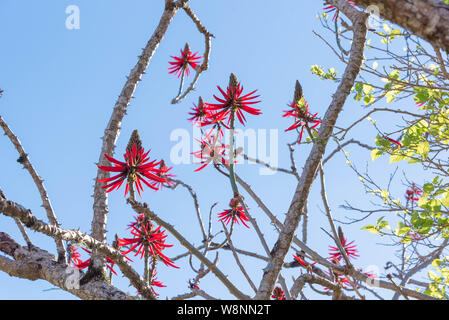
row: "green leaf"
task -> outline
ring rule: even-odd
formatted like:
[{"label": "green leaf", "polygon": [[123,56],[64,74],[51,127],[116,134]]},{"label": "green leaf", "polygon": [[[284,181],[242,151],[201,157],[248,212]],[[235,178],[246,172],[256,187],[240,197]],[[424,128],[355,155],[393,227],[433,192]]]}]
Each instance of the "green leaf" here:
[{"label": "green leaf", "polygon": [[409,232],[410,231],[410,227],[402,227],[398,229],[397,230],[397,235],[400,236]]},{"label": "green leaf", "polygon": [[430,194],[434,189],[434,185],[430,183],[426,183],[425,185],[424,183],[423,190],[426,194]]},{"label": "green leaf", "polygon": [[436,268],[441,266],[442,262],[442,260],[440,259],[436,259],[432,261],[432,266],[434,266]]},{"label": "green leaf", "polygon": [[389,164],[394,163],[405,159],[406,157],[402,155],[391,155],[390,158]]},{"label": "green leaf", "polygon": [[427,205],[428,201],[429,200],[425,197],[421,197],[418,201],[418,205],[419,207],[423,207],[423,206]]},{"label": "green leaf", "polygon": [[383,153],[382,150],[378,149],[373,149],[371,152],[371,157],[372,161],[374,161],[379,158],[382,154]]},{"label": "green leaf", "polygon": [[367,230],[372,233],[377,234],[378,232],[377,228],[375,227],[377,226],[372,225],[368,225],[361,228],[363,230]]},{"label": "green leaf", "polygon": [[373,86],[372,86],[368,84],[363,84],[363,85],[362,89],[364,94],[367,95],[373,90]]},{"label": "green leaf", "polygon": [[426,157],[427,157],[427,155],[430,150],[430,146],[428,141],[424,141],[420,143],[419,144],[417,148],[417,153]]}]

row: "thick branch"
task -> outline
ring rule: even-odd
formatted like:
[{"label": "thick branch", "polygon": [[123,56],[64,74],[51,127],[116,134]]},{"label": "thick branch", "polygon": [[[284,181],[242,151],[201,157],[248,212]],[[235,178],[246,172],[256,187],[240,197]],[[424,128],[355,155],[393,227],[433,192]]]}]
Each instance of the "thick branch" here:
[{"label": "thick branch", "polygon": [[272,260],[264,270],[264,274],[258,289],[257,299],[267,299],[269,298],[284,261],[286,255],[290,247],[294,234],[299,222],[301,214],[304,210],[311,187],[324,154],[327,143],[332,133],[334,126],[359,72],[363,57],[364,46],[366,37],[366,25],[365,27],[366,14],[361,13],[354,9],[344,1],[340,0],[330,1],[343,11],[352,20],[354,27],[354,33],[349,62],[346,68],[342,79],[340,83],[329,107],[325,114],[315,142],[307,160],[285,220],[283,225],[283,229],[279,236],[278,240],[272,250]]},{"label": "thick branch", "polygon": [[[143,50],[135,67],[131,70],[126,82],[117,100],[110,119],[103,136],[102,140],[103,142],[98,164],[105,166],[109,166],[109,161],[105,158],[105,154],[112,156],[114,153],[116,142],[119,136],[122,122],[137,86],[149,64],[151,59],[163,38],[175,14],[179,9],[179,5],[170,0],[166,0],[164,11],[157,27]],[[92,223],[92,236],[96,239],[102,242],[106,240],[106,228],[108,209],[108,198],[105,190],[101,188],[104,184],[97,180],[109,178],[109,172],[98,169],[94,190],[94,203],[93,205],[94,215]],[[94,267],[99,267],[104,268],[104,260],[94,254],[92,257]],[[183,5],[187,1],[181,1]]]},{"label": "thick branch", "polygon": [[[144,281],[136,271],[131,266],[121,252],[108,245],[93,238],[79,231],[64,229],[53,225],[47,224],[33,216],[31,211],[12,201],[0,199],[0,212],[7,216],[14,218],[18,218],[26,227],[51,237],[57,239],[83,244],[93,250],[97,250],[97,251],[113,260],[117,264],[124,276],[128,278],[130,282],[145,298],[156,299],[156,297],[149,286],[146,285]],[[67,268],[66,264],[61,267]]]},{"label": "thick branch", "polygon": [[48,281],[49,283],[82,299],[99,300],[118,300],[131,299],[125,293],[110,285],[104,282],[95,281],[82,285],[79,282],[79,277],[76,276],[76,270],[64,264],[58,263],[53,255],[36,247],[30,250],[18,245],[9,235],[0,232],[0,251],[12,256],[15,260],[0,256],[0,270],[12,276],[33,281],[40,279]]}]

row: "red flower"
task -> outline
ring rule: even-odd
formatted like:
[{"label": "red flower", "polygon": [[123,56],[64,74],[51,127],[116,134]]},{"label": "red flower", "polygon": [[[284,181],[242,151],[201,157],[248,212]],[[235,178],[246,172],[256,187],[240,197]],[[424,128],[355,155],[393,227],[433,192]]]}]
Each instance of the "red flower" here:
[{"label": "red flower", "polygon": [[199,101],[197,106],[195,103],[193,108],[192,106],[192,111],[187,114],[193,116],[187,120],[191,120],[190,121],[199,123],[201,127],[203,123],[210,115],[210,111],[207,107],[207,106],[203,101],[201,97],[199,97]]},{"label": "red flower", "polygon": [[[347,242],[346,238],[342,237],[342,246],[345,251],[348,258],[357,258],[359,255],[357,253],[356,245],[352,245],[354,241],[352,241],[348,243]],[[330,246],[329,252],[330,256],[329,259],[335,263],[335,261],[337,265],[338,263],[342,257],[341,253],[338,247]]]},{"label": "red flower", "polygon": [[[372,279],[376,279],[376,275],[371,273],[365,272],[362,273]],[[358,270],[361,272],[362,272],[362,269]]]},{"label": "red flower", "polygon": [[200,140],[196,140],[201,143],[200,150],[191,153],[197,158],[202,160],[198,163],[203,165],[193,171],[196,172],[206,167],[209,163],[213,162],[217,164],[221,163],[227,165],[228,161],[225,156],[225,150],[230,146],[222,144],[218,140],[218,136],[211,136],[212,130],[206,137]]},{"label": "red flower", "polygon": [[235,198],[234,198],[230,201],[229,205],[232,209],[228,209],[223,212],[218,214],[219,220],[220,221],[224,221],[227,226],[232,219],[235,222],[239,223],[239,219],[247,228],[251,228],[245,223],[249,221],[248,217],[246,216],[243,208],[240,204],[239,200]]},{"label": "red flower", "polygon": [[412,185],[411,189],[407,189],[406,192],[405,196],[407,201],[417,201],[420,199],[416,196],[422,196],[423,193],[421,189],[420,189],[414,185]]},{"label": "red flower", "polygon": [[195,289],[200,290],[200,287],[196,284],[198,283],[192,282],[194,281],[189,280],[189,285],[190,289]]},{"label": "red flower", "polygon": [[166,182],[156,182],[156,183],[152,185],[158,188],[158,189],[162,189],[165,183],[168,186],[174,186],[175,183],[171,180],[171,179],[175,177],[175,175],[168,172],[173,168],[171,167],[167,167],[164,160],[161,160],[160,164],[159,169],[160,172],[156,175],[158,176],[166,180],[164,181]]},{"label": "red flower", "polygon": [[157,183],[166,183],[167,180],[157,175],[161,173],[161,170],[154,168],[162,163],[155,160],[149,162],[148,152],[145,153],[143,148],[138,148],[134,142],[131,151],[128,147],[124,156],[125,162],[119,161],[105,154],[105,156],[109,161],[113,163],[113,166],[97,166],[102,170],[112,172],[118,172],[118,174],[112,177],[104,179],[100,179],[99,182],[109,183],[101,188],[107,189],[106,193],[110,192],[115,189],[119,189],[125,180],[127,180],[125,192],[125,198],[130,188],[129,183],[135,184],[137,190],[140,196],[143,189],[142,182],[154,190],[158,190]]},{"label": "red flower", "polygon": [[154,279],[152,281],[152,288],[151,288],[153,293],[158,296],[159,296],[159,294],[155,292],[153,287],[155,286],[158,287],[167,287],[160,281],[158,281]]},{"label": "red flower", "polygon": [[[244,126],[246,121],[243,111],[247,112],[253,115],[257,115],[261,114],[261,110],[250,107],[249,105],[258,103],[261,101],[251,101],[260,95],[254,96],[253,94],[258,90],[255,90],[245,95],[242,96],[243,88],[237,80],[235,75],[231,73],[229,84],[226,91],[222,90],[220,86],[217,87],[223,96],[223,98],[219,98],[213,94],[214,98],[220,103],[214,104],[207,104],[210,111],[218,111],[209,117],[212,123],[224,120],[231,112],[235,112],[239,121]],[[228,126],[229,125],[231,118],[230,116],[227,121]]]},{"label": "red flower", "polygon": [[161,231],[161,225],[155,229],[153,223],[142,214],[137,217],[136,221],[130,224],[128,229],[131,229],[130,233],[135,237],[133,238],[128,238],[118,239],[118,246],[132,246],[128,250],[122,253],[125,255],[137,248],[136,257],[139,253],[141,254],[140,258],[143,259],[146,249],[154,257],[160,258],[165,265],[180,268],[174,265],[173,261],[162,253],[162,250],[168,247],[174,246],[165,244],[165,238],[168,236],[164,234],[165,230]]},{"label": "red flower", "polygon": [[77,248],[73,245],[68,245],[67,248],[67,250],[69,258],[69,262],[76,266],[77,265],[81,263],[82,263],[81,256],[81,255],[77,250]]},{"label": "red flower", "polygon": [[400,147],[402,147],[401,143],[400,143],[397,141],[388,137],[384,137],[384,138],[392,143],[393,143],[399,146]]},{"label": "red flower", "polygon": [[228,129],[230,128],[222,121],[217,121],[213,120],[217,117],[217,110],[211,110],[206,103],[205,104],[200,96],[199,98],[198,105],[193,105],[192,112],[188,112],[192,117],[188,119],[194,123],[198,124],[199,127],[202,127],[213,124],[213,128],[211,130],[207,135],[211,135],[214,129],[217,129],[217,133],[222,137],[224,136],[222,128],[222,125]]},{"label": "red flower", "polygon": [[[156,270],[152,280],[151,287],[152,292],[157,296],[159,296],[159,294],[155,292],[154,288],[152,287],[167,287],[160,281],[155,280],[156,272]],[[135,291],[139,294],[140,294],[139,290]]]},{"label": "red flower", "polygon": [[284,292],[281,287],[277,287],[273,290],[271,298],[275,299],[276,300],[286,300],[286,298]]},{"label": "red flower", "polygon": [[311,128],[317,133],[316,127],[321,123],[321,120],[317,119],[317,113],[312,115],[309,111],[309,104],[304,100],[302,99],[298,102],[293,102],[288,106],[292,109],[284,111],[283,117],[293,117],[295,120],[294,124],[285,130],[285,132],[295,129],[301,128],[299,139],[299,143],[301,143],[303,132],[305,127],[309,125],[309,123],[313,124]]},{"label": "red flower", "polygon": [[417,102],[415,103],[418,108],[422,108],[425,104],[426,103],[419,103]]},{"label": "red flower", "polygon": [[[336,284],[341,286],[346,289],[348,289],[348,285],[350,285],[350,281],[346,278],[348,277],[336,275],[335,278],[335,280]],[[326,290],[328,290],[328,288],[323,288]]]},{"label": "red flower", "polygon": [[[84,261],[79,260],[80,262],[74,265],[79,269],[82,270],[88,267],[89,267],[90,263],[91,263],[91,259],[87,259],[87,260],[83,262]],[[115,263],[112,259],[111,259],[108,257],[106,257],[106,266],[110,271],[116,275],[118,274],[113,270]],[[80,248],[82,249],[88,253],[91,254],[91,251],[82,247]],[[128,257],[124,257],[126,258],[129,260],[131,260],[127,258]]]},{"label": "red flower", "polygon": [[195,70],[197,68],[199,61],[202,57],[200,56],[196,56],[198,52],[192,54],[187,43],[183,51],[181,48],[181,57],[171,56],[174,60],[168,63],[172,66],[168,68],[170,74],[174,73],[178,78],[182,75],[186,74],[188,76],[190,75],[190,71],[189,67],[191,67]]},{"label": "red flower", "polygon": [[306,268],[307,268],[311,275],[312,273],[313,275],[312,266],[317,263],[315,262],[311,264],[306,262],[300,254],[297,256],[293,254],[294,259],[302,266]]},{"label": "red flower", "polygon": [[[322,8],[325,10],[326,14],[332,12],[336,10],[336,9],[333,5],[329,5]],[[346,0],[346,2],[354,7],[355,7],[355,4],[352,2],[348,0]],[[334,21],[336,17],[336,12],[333,17],[332,21]]]}]

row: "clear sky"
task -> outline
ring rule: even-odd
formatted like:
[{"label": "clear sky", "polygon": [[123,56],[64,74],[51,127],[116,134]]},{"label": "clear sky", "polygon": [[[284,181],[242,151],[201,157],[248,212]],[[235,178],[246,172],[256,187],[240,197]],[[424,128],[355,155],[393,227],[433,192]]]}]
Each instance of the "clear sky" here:
[{"label": "clear sky", "polygon": [[[102,136],[117,98],[129,72],[155,28],[163,8],[163,1],[51,0],[47,1],[1,0],[0,5],[0,28],[3,32],[0,53],[0,86],[5,92],[0,102],[0,114],[20,139],[36,169],[43,178],[61,227],[91,232],[93,181],[96,174]],[[322,116],[336,87],[336,82],[320,80],[309,71],[311,66],[335,67],[341,74],[344,67],[322,41],[312,31],[317,31],[333,43],[334,37],[322,28],[316,14],[322,12],[322,1],[191,0],[191,7],[213,35],[210,68],[202,75],[195,91],[177,105],[170,104],[178,89],[179,81],[167,72],[168,62],[188,41],[193,51],[204,51],[203,37],[183,11],[178,12],[168,30],[137,90],[124,120],[115,155],[121,158],[132,130],[138,129],[146,149],[151,149],[152,158],[165,159],[175,175],[195,188],[205,221],[211,204],[219,202],[214,214],[214,231],[221,230],[215,215],[227,207],[232,194],[228,180],[209,166],[197,174],[195,164],[172,165],[169,154],[176,142],[169,139],[174,130],[183,129],[193,135],[187,113],[200,94],[208,102],[217,91],[216,85],[226,86],[230,72],[235,73],[247,91],[257,89],[262,102],[258,105],[264,114],[248,117],[247,129],[279,129],[279,166],[289,168],[287,143],[295,140],[294,132],[282,132],[292,123],[281,115],[292,98],[295,80],[299,79],[312,110]],[[46,221],[39,195],[28,173],[16,162],[18,155],[6,137],[0,135],[0,185],[8,198],[30,208],[36,216]],[[156,192],[147,189],[142,197],[155,212],[174,225],[193,243],[200,244],[201,238],[191,197],[185,189],[179,188],[174,191],[166,189]],[[257,164],[237,165],[237,173],[248,182],[282,222],[297,184],[295,178],[281,173],[265,176],[260,175]],[[358,179],[346,165],[341,153],[325,166],[329,202],[335,218],[343,220],[346,215],[354,215],[338,207],[346,201],[361,206],[369,202]],[[48,282],[21,280],[0,272],[0,299],[73,299],[72,295],[53,288]],[[361,269],[375,264],[382,270],[386,261],[393,258],[391,249],[378,244],[384,240],[360,229],[364,224],[345,226],[346,235],[358,245],[360,257],[355,264]],[[326,257],[331,240],[319,227],[329,230],[322,208],[318,184],[314,184],[308,205],[310,218],[308,245]],[[157,278],[168,287],[156,289],[162,299],[187,292],[187,280],[194,277],[187,260],[176,261],[181,270],[159,266]],[[122,189],[109,195],[108,240],[112,241],[116,232],[121,237],[129,235],[126,229],[134,214],[125,203]],[[351,160],[362,169],[369,162],[371,172],[385,186],[394,167],[382,158],[372,164],[367,150],[349,146]],[[236,226],[234,244],[243,249],[265,254],[253,229],[247,230],[241,226]],[[219,266],[247,295],[252,293],[229,253],[221,253]],[[246,196],[253,215],[262,227],[270,247],[275,243],[276,233],[264,214],[250,198]],[[364,114],[362,106],[350,97],[338,125],[344,126]],[[207,292],[216,297],[231,298],[222,284],[210,275],[199,283]],[[70,30],[65,27],[66,7],[75,4],[80,8],[80,30]],[[242,257],[243,262],[258,284],[265,264],[253,258]],[[0,230],[23,242],[12,219],[0,215]],[[356,137],[373,146],[376,133],[367,124],[353,132]],[[55,252],[53,240],[30,231],[31,240],[42,248]],[[166,242],[175,245],[165,251],[170,257],[185,251],[170,234]],[[301,145],[295,154],[300,171],[310,147]],[[134,294],[126,279],[113,279],[119,287]],[[393,186],[397,197],[402,197],[404,191],[399,177]],[[286,272],[285,277],[291,285],[291,275],[299,275],[299,269]],[[393,131],[395,123],[387,119],[385,129]],[[197,150],[192,140],[190,153]],[[135,262],[136,269],[141,270],[142,266]]]}]

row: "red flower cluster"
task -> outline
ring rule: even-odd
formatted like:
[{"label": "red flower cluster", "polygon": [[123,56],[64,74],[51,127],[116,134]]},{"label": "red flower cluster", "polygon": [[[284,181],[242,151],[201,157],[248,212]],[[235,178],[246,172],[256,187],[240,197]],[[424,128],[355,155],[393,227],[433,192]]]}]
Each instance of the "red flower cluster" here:
[{"label": "red flower cluster", "polygon": [[69,263],[73,264],[75,266],[82,263],[81,256],[81,255],[77,250],[77,248],[73,245],[68,245],[67,248],[68,257]]},{"label": "red flower cluster", "polygon": [[299,264],[307,269],[311,275],[313,274],[312,267],[312,266],[316,264],[316,262],[315,262],[311,264],[306,262],[303,258],[301,254],[295,255],[293,254],[294,259],[298,262],[299,262]]},{"label": "red flower cluster", "polygon": [[[346,276],[342,275],[338,275],[334,274],[335,276],[335,282],[336,284],[341,286],[346,289],[348,289],[348,285],[350,285],[350,281]],[[326,290],[328,290],[328,288],[323,288]]]},{"label": "red flower cluster", "polygon": [[[154,276],[151,283],[151,289],[153,293],[157,296],[159,296],[159,294],[155,292],[154,287],[166,287],[161,281],[155,280],[155,274]],[[139,290],[137,290],[136,293],[140,294]]]},{"label": "red flower cluster", "polygon": [[179,268],[174,265],[173,261],[162,253],[162,250],[168,247],[174,246],[165,244],[165,238],[168,236],[164,234],[165,230],[161,231],[161,226],[155,228],[152,222],[142,214],[136,218],[136,221],[130,224],[128,229],[131,229],[130,233],[135,237],[133,238],[128,238],[118,239],[118,247],[127,246],[131,246],[128,250],[122,253],[125,255],[137,248],[136,256],[141,254],[140,258],[144,258],[145,251],[149,252],[151,256],[161,259],[164,264],[175,268]]},{"label": "red flower cluster", "polygon": [[233,75],[232,73],[230,83],[225,92],[220,86],[216,86],[224,98],[220,98],[213,94],[214,98],[220,103],[212,104],[207,104],[210,111],[217,113],[211,113],[212,122],[223,121],[227,118],[227,124],[229,125],[231,118],[230,116],[231,112],[235,112],[239,121],[243,125],[245,125],[246,119],[243,113],[243,111],[247,112],[253,115],[260,115],[261,111],[248,105],[259,103],[261,101],[251,101],[259,97],[259,95],[255,96],[253,94],[258,90],[255,90],[242,96],[243,88],[237,80],[233,80]]},{"label": "red flower cluster", "polygon": [[[74,257],[73,262],[75,266],[76,267],[81,270],[82,270],[90,266],[91,260],[90,258],[84,261],[80,260],[81,255],[77,252],[76,251],[76,247],[74,251],[72,248],[72,252],[74,252]],[[118,274],[113,270],[115,263],[111,258],[107,257],[106,257],[106,266],[110,271],[116,275]],[[84,250],[84,251],[90,254],[91,254],[91,251],[82,247],[80,248]],[[125,258],[129,260],[126,256]]]},{"label": "red flower cluster", "polygon": [[151,284],[152,288],[151,289],[153,293],[157,296],[159,296],[159,294],[155,292],[153,287],[167,287],[160,281],[156,281],[158,280],[153,279]]},{"label": "red flower cluster", "polygon": [[177,76],[178,80],[180,76],[184,74],[188,76],[190,75],[190,71],[189,67],[196,69],[199,63],[199,59],[203,58],[200,56],[196,56],[198,52],[192,54],[187,43],[183,51],[181,48],[181,53],[180,57],[170,56],[175,60],[168,63],[172,66],[168,68],[170,69],[169,73],[172,74],[174,73]]},{"label": "red flower cluster", "polygon": [[284,292],[281,287],[278,286],[273,290],[271,298],[275,299],[276,300],[286,300],[286,298]]},{"label": "red flower cluster", "polygon": [[250,105],[258,103],[261,101],[253,101],[260,96],[253,94],[258,90],[255,90],[247,94],[243,94],[243,87],[238,81],[235,75],[231,73],[229,84],[225,92],[220,86],[216,86],[222,95],[221,98],[214,95],[213,96],[218,103],[204,103],[202,99],[200,98],[198,105],[193,108],[191,113],[189,113],[192,117],[188,120],[199,122],[200,126],[204,126],[218,123],[223,125],[229,129],[229,125],[231,120],[231,114],[234,113],[242,125],[245,125],[246,119],[243,112],[246,112],[253,115],[261,115],[261,110],[251,107]]},{"label": "red flower cluster", "polygon": [[187,119],[193,122],[199,123],[201,127],[205,121],[209,118],[211,117],[210,112],[203,100],[202,97],[199,97],[199,101],[197,106],[195,103],[193,108],[192,106],[192,111],[188,113],[193,117]]},{"label": "red flower cluster", "polygon": [[[360,256],[357,253],[356,245],[353,245],[354,241],[352,241],[348,243],[346,238],[342,237],[341,240],[343,249],[344,249],[348,258],[356,258]],[[329,259],[336,264],[342,259],[342,255],[338,247],[330,246],[329,247],[329,252],[330,256]]]},{"label": "red flower cluster", "polygon": [[203,165],[193,171],[197,172],[201,170],[207,166],[211,162],[218,164],[228,164],[229,162],[226,157],[226,148],[229,148],[229,146],[219,142],[218,140],[218,136],[215,136],[207,134],[206,137],[200,140],[196,140],[200,143],[200,150],[196,151],[192,153],[196,158],[200,159],[199,164]]},{"label": "red flower cluster", "polygon": [[244,209],[240,203],[240,199],[234,198],[230,201],[229,205],[231,209],[228,209],[218,214],[219,220],[220,221],[224,221],[227,226],[231,220],[235,221],[233,222],[239,223],[239,219],[248,229],[250,227],[244,221],[248,222],[249,220],[245,213]]},{"label": "red flower cluster", "polygon": [[112,157],[105,154],[106,159],[113,163],[113,166],[97,166],[102,170],[112,172],[117,172],[118,174],[109,178],[99,180],[99,182],[109,183],[101,187],[105,189],[107,193],[120,188],[124,181],[127,181],[125,192],[125,198],[129,190],[130,184],[135,185],[140,196],[143,189],[142,182],[149,187],[157,191],[159,185],[168,181],[159,174],[163,173],[165,174],[168,172],[155,168],[162,163],[155,160],[149,162],[149,151],[145,153],[144,149],[139,147],[134,143],[131,148],[127,148],[126,152],[124,155],[125,162],[121,162]]},{"label": "red flower cluster", "polygon": [[423,193],[422,190],[414,185],[413,184],[411,188],[406,190],[406,192],[405,196],[407,201],[417,201],[420,199],[416,196],[422,196]]},{"label": "red flower cluster", "polygon": [[171,167],[167,167],[165,161],[163,160],[162,159],[160,163],[159,170],[160,171],[157,175],[163,179],[165,179],[165,182],[157,182],[153,185],[159,189],[162,189],[165,183],[168,186],[174,186],[175,183],[171,180],[171,179],[175,177],[175,175],[168,172],[173,168]]},{"label": "red flower cluster", "polygon": [[301,143],[302,138],[303,134],[304,128],[309,126],[309,124],[313,125],[308,129],[312,129],[317,133],[316,127],[322,122],[317,117],[318,112],[312,115],[309,111],[309,104],[304,100],[302,99],[296,102],[293,102],[289,105],[290,109],[285,111],[283,117],[293,117],[295,120],[294,124],[285,130],[285,132],[292,130],[301,128],[298,142]]}]

